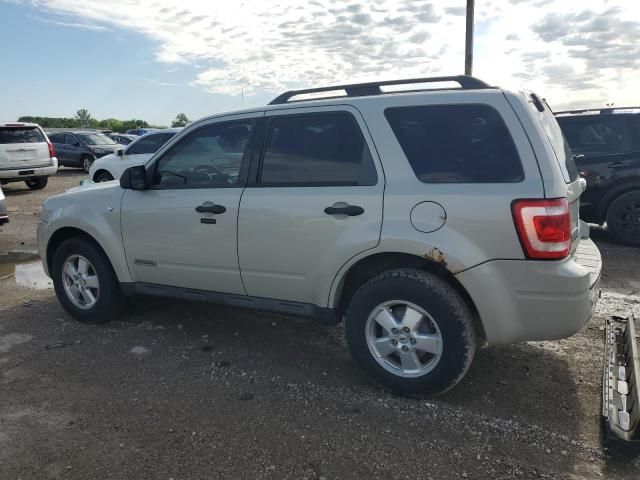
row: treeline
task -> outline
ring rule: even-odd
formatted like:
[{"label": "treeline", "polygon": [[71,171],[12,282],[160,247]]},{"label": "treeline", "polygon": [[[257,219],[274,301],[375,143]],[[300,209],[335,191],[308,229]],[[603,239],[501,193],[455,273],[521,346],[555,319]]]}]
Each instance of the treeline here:
[{"label": "treeline", "polygon": [[165,128],[162,126],[154,126],[143,120],[136,119],[126,120],[121,120],[113,118],[98,120],[92,118],[88,119],[55,117],[23,116],[18,119],[19,122],[37,123],[44,128],[91,128],[105,130],[110,130],[116,132],[122,132],[129,129],[142,128]]}]

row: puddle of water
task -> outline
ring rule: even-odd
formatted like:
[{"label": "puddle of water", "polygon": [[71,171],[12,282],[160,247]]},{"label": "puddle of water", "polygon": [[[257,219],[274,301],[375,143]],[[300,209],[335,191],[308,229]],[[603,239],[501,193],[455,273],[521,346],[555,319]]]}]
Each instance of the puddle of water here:
[{"label": "puddle of water", "polygon": [[4,280],[13,278],[16,284],[23,287],[34,289],[47,289],[52,288],[52,280],[45,275],[39,256],[35,254],[22,252],[11,252],[4,255],[0,255],[0,280]]}]

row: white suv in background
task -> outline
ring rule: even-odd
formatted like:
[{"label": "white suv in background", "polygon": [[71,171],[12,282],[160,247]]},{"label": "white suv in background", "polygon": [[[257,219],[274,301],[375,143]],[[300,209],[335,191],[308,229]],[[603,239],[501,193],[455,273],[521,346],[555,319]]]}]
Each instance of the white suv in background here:
[{"label": "white suv in background", "polygon": [[89,171],[89,178],[96,183],[118,179],[124,170],[132,166],[144,164],[150,157],[183,128],[168,128],[147,133],[138,138],[128,145],[112,154],[107,155],[94,161]]},{"label": "white suv in background", "polygon": [[56,156],[55,149],[39,125],[31,123],[13,122],[0,122],[0,186],[8,183],[24,181],[29,188],[36,190],[44,188],[47,184],[48,176],[57,173],[58,163]]}]

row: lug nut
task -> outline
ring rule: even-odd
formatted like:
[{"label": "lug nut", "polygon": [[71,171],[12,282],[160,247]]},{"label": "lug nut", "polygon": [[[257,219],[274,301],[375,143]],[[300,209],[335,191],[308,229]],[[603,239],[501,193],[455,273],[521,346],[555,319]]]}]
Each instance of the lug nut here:
[{"label": "lug nut", "polygon": [[405,333],[409,333],[410,331],[411,330],[407,327],[404,327],[403,330]]},{"label": "lug nut", "polygon": [[409,351],[409,347],[405,345],[404,346],[403,345],[401,349],[403,352],[407,352]]},{"label": "lug nut", "polygon": [[398,329],[396,328],[392,328],[391,331],[392,334],[396,334],[398,333]]},{"label": "lug nut", "polygon": [[395,339],[393,339],[392,342],[393,345],[397,345],[398,343],[399,342]]},{"label": "lug nut", "polygon": [[416,339],[412,338],[410,340],[411,345],[412,344],[416,344]]}]

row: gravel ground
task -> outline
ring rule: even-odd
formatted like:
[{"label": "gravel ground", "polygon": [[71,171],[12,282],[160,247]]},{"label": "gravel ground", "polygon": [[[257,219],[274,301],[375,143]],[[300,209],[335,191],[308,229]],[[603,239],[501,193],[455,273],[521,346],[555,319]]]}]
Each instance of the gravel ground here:
[{"label": "gravel ground", "polygon": [[[457,388],[436,400],[399,398],[371,386],[356,368],[344,343],[342,326],[327,327],[306,319],[256,313],[212,305],[139,297],[126,317],[103,327],[78,324],[63,311],[31,255],[10,255],[21,264],[16,268],[0,260],[0,308],[0,479],[65,478],[207,479],[212,478],[421,478],[444,479],[589,478],[640,479],[640,454],[636,449],[623,453],[603,447],[600,418],[603,323],[607,315],[640,313],[640,251],[613,244],[602,230],[593,232],[604,258],[603,294],[592,321],[573,338],[555,342],[536,342],[480,349],[467,377]],[[77,184],[84,174],[64,168],[42,192],[32,192],[19,183],[4,187],[12,223],[0,228],[0,253],[34,251],[37,215],[43,199]]]}]

